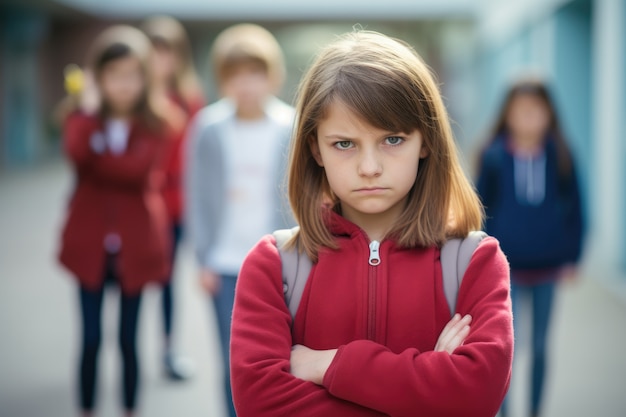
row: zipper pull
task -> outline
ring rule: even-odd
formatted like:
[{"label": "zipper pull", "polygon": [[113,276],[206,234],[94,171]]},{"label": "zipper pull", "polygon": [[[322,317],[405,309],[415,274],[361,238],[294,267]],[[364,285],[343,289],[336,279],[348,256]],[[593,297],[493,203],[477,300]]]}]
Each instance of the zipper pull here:
[{"label": "zipper pull", "polygon": [[372,241],[369,245],[370,254],[369,257],[369,264],[373,266],[376,266],[380,264],[380,258],[379,251],[380,243],[377,241]]}]

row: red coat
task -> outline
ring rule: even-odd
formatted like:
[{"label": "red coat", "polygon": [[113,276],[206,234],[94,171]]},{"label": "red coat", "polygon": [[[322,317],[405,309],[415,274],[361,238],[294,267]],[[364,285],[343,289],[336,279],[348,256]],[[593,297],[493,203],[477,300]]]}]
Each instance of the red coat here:
[{"label": "red coat", "polygon": [[[438,248],[402,249],[389,239],[380,245],[380,265],[369,266],[368,238],[359,228],[338,215],[334,215],[331,228],[341,248],[337,251],[323,250],[309,277],[292,331],[290,314],[284,300],[280,258],[273,237],[266,237],[251,251],[240,272],[236,291],[231,340],[231,371],[234,402],[239,417],[312,416],[339,417],[362,416],[470,416],[482,417],[495,416],[509,386],[513,351],[513,337],[508,264],[495,238],[484,239],[473,256],[459,292],[457,312],[472,314],[471,331],[464,344],[451,354],[433,351],[439,335],[451,316],[443,290]],[[295,378],[289,372],[290,352],[293,344],[302,344],[313,349],[339,349],[320,386]]]},{"label": "red coat", "polygon": [[193,116],[204,106],[204,102],[201,97],[197,97],[187,103],[183,103],[181,99],[171,96],[170,98],[171,104],[181,111],[181,115],[185,119],[182,124],[182,128],[175,133],[169,143],[164,159],[165,180],[163,190],[163,195],[165,199],[170,221],[174,223],[181,223],[184,208],[183,195],[183,175],[184,163],[183,156],[185,147],[184,143],[186,132],[186,127]]},{"label": "red coat", "polygon": [[118,258],[118,271],[122,292],[129,294],[137,294],[145,284],[152,281],[162,282],[166,279],[169,268],[169,238],[166,209],[160,190],[162,186],[162,173],[157,169],[165,143],[138,122],[134,122],[131,128],[126,151],[120,155],[113,155],[107,151],[101,154],[95,153],[90,146],[90,138],[95,134],[102,131],[102,121],[98,118],[75,113],[66,120],[64,136],[65,152],[75,168],[76,182],[62,234],[60,262],[73,273],[82,285],[90,289],[96,289],[102,284],[105,258],[104,239],[110,232],[120,235],[122,246]]}]

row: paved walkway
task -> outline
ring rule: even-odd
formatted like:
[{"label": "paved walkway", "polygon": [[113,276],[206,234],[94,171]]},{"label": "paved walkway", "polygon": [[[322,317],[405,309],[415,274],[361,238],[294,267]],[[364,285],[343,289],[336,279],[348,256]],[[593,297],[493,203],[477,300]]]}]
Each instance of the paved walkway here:
[{"label": "paved walkway", "polygon": [[[76,286],[70,277],[56,262],[57,241],[68,193],[71,187],[71,175],[62,163],[53,163],[28,172],[11,174],[0,179],[0,417],[75,417],[76,359],[80,334]],[[214,339],[217,333],[211,306],[196,284],[193,263],[186,249],[177,268],[175,295],[178,309],[176,320],[178,348],[196,362],[198,375],[189,383],[171,383],[162,376],[160,331],[161,327],[160,300],[156,288],[150,288],[142,301],[139,342],[141,358],[141,417],[175,416],[196,417],[221,417],[223,413],[220,378],[222,371],[218,345]],[[101,352],[99,392],[98,400],[102,417],[116,417],[121,415],[118,408],[120,394],[116,388],[120,372],[117,338],[118,293],[112,292],[107,295],[103,317],[103,344]]]},{"label": "paved walkway", "polygon": [[[79,335],[76,287],[66,273],[56,265],[55,252],[62,215],[71,183],[71,176],[62,163],[55,162],[21,173],[1,174],[0,181],[0,417],[74,417],[75,364]],[[626,305],[597,284],[592,277],[586,277],[574,285],[565,286],[559,294],[553,323],[551,375],[547,384],[545,417],[626,417]],[[193,263],[188,250],[184,250],[177,271],[178,347],[197,362],[197,377],[187,383],[170,383],[162,377],[160,362],[160,315],[158,294],[153,288],[148,291],[142,305],[140,339],[142,374],[142,416],[147,417],[219,417],[224,416],[220,388],[221,368],[214,321],[209,304],[196,286]],[[104,338],[99,389],[100,417],[120,416],[117,406],[119,394],[115,388],[119,372],[118,354],[115,339],[117,324],[116,293],[107,296],[104,318]],[[518,365],[514,379],[512,404],[515,417],[527,416],[524,406],[527,352],[522,346],[517,353]]]}]

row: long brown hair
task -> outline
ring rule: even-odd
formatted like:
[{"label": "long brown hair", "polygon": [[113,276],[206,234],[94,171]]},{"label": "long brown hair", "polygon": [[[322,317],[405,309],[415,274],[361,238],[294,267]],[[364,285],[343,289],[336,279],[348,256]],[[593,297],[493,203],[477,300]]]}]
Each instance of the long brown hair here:
[{"label": "long brown hair", "polygon": [[168,16],[154,16],[145,21],[141,27],[144,32],[149,38],[155,47],[162,47],[166,48],[174,53],[178,59],[179,65],[169,87],[187,104],[203,95],[200,84],[193,60],[191,45],[186,31],[182,24],[175,19]]},{"label": "long brown hair", "polygon": [[411,132],[417,129],[421,133],[428,155],[420,164],[415,183],[411,191],[405,208],[390,233],[402,247],[417,247],[440,246],[449,237],[463,237],[482,226],[483,210],[478,197],[462,169],[445,107],[431,72],[415,51],[408,44],[375,32],[359,31],[343,35],[335,42],[323,49],[301,82],[297,103],[297,120],[291,146],[288,185],[289,198],[296,220],[301,225],[299,237],[303,250],[315,261],[320,247],[337,248],[336,244],[325,223],[323,204],[330,199],[336,210],[339,202],[333,196],[323,168],[316,163],[310,145],[316,139],[318,126],[331,102],[338,99],[375,127],[391,131]]},{"label": "long brown hair", "polygon": [[512,103],[516,97],[523,95],[531,95],[538,98],[544,103],[550,114],[550,121],[546,134],[549,140],[554,142],[556,151],[559,176],[562,180],[568,180],[572,174],[573,166],[572,155],[561,129],[556,108],[550,92],[546,82],[539,78],[528,76],[519,79],[512,83],[507,92],[505,97],[499,114],[489,136],[486,144],[481,153],[489,147],[495,141],[505,137],[510,133],[507,124],[507,116],[510,110]]},{"label": "long brown hair", "polygon": [[[130,56],[134,57],[139,61],[144,79],[144,89],[135,109],[134,112],[148,128],[159,132],[164,126],[164,120],[162,116],[155,108],[150,96],[149,81],[149,58],[151,51],[151,45],[147,37],[140,31],[132,27],[124,25],[116,25],[105,30],[97,37],[89,51],[87,61],[87,66],[92,72],[95,80],[98,81],[105,66],[112,61]],[[109,116],[110,110],[107,103],[103,101],[100,107],[100,116],[104,118]]]}]

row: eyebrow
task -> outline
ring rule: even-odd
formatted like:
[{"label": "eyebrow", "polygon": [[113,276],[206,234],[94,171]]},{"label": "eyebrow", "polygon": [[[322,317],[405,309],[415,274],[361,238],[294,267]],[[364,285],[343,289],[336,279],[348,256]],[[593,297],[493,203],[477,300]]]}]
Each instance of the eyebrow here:
[{"label": "eyebrow", "polygon": [[[348,141],[352,141],[359,138],[357,138],[349,137],[342,134],[331,134],[323,136],[324,139],[335,139]],[[411,135],[403,132],[394,132],[388,131],[390,132],[386,132],[380,137],[384,138],[392,136],[407,136]]]},{"label": "eyebrow", "polygon": [[337,139],[341,140],[350,141],[354,140],[356,138],[354,138],[339,134],[332,134],[330,135],[325,135],[324,138],[327,139]]}]

